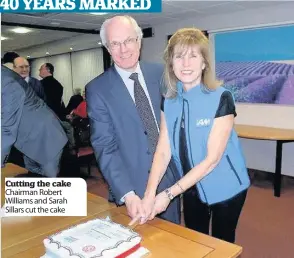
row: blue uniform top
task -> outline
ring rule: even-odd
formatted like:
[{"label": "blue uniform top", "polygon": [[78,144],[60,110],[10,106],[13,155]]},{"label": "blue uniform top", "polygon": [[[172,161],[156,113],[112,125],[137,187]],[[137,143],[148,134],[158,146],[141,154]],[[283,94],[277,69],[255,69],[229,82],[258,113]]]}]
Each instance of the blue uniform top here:
[{"label": "blue uniform top", "polygon": [[[207,143],[214,119],[223,115],[229,110],[229,114],[235,114],[234,109],[234,101],[231,93],[223,87],[219,87],[215,90],[209,90],[203,85],[199,85],[186,92],[183,89],[182,82],[177,84],[178,90],[177,97],[172,99],[166,99],[164,103],[164,111],[169,135],[171,151],[180,174],[183,175],[183,169],[181,160],[182,148],[180,153],[180,128],[184,128],[186,144],[186,158],[191,169],[205,159],[207,152]],[[233,197],[249,187],[250,181],[241,147],[236,133],[233,128],[226,147],[220,162],[216,167],[207,175],[198,182],[196,184],[199,194],[201,200],[209,205],[227,200]]]}]

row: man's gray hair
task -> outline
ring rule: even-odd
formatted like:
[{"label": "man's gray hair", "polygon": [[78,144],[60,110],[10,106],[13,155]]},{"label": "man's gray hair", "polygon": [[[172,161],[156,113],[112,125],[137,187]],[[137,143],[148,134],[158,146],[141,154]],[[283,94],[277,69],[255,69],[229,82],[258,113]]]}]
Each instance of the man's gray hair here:
[{"label": "man's gray hair", "polygon": [[[110,22],[114,18],[119,16],[115,16],[105,20],[102,25],[100,29],[100,36],[103,46],[107,47],[107,27]],[[139,26],[135,19],[130,16],[126,15],[122,15],[124,16],[120,16],[118,17],[126,18],[133,26],[135,30],[139,40],[140,40],[143,38],[143,34],[142,30]]]},{"label": "man's gray hair", "polygon": [[77,95],[81,95],[82,91],[82,89],[80,88],[75,88],[74,90],[74,94]]}]

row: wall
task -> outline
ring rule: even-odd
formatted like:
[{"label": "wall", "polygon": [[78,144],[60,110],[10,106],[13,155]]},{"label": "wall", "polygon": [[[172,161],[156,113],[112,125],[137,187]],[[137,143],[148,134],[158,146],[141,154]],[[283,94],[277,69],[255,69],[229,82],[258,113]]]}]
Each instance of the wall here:
[{"label": "wall", "polygon": [[[288,23],[294,23],[293,11],[294,7],[293,3],[290,2],[266,8],[250,10],[238,12],[228,15],[218,15],[197,19],[197,17],[190,19],[184,19],[180,22],[165,24],[154,27],[155,37],[144,39],[142,51],[142,60],[154,62],[162,62],[163,53],[167,40],[167,35],[174,33],[178,29],[184,27],[189,27],[193,26],[211,32],[235,28],[250,27]],[[237,111],[238,115],[236,119],[236,123],[241,124],[260,125],[279,128],[294,129],[294,106],[285,106],[250,104],[237,104]],[[269,141],[259,141],[255,140],[241,139],[242,144],[246,157],[247,167],[272,172],[275,170],[275,151],[276,143]],[[284,145],[283,149],[282,174],[294,176],[294,143],[289,143]]]}]

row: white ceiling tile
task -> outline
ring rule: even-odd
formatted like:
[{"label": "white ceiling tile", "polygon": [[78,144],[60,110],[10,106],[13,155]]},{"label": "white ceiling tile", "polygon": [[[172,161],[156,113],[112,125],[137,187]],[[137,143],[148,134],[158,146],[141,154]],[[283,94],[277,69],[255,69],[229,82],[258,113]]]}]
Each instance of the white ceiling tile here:
[{"label": "white ceiling tile", "polygon": [[[53,19],[55,20],[59,20],[73,22],[86,22],[90,20],[94,19],[98,16],[84,13],[61,13],[59,14],[54,16]],[[52,20],[52,17],[51,18]]]},{"label": "white ceiling tile", "polygon": [[202,17],[206,15],[205,13],[198,12],[194,10],[186,10],[186,11],[170,13],[165,16],[167,17],[176,19],[181,20],[183,19],[183,17],[187,18],[191,18],[195,17],[196,20],[198,17]]},{"label": "white ceiling tile", "polygon": [[97,22],[96,24],[88,23],[79,23],[78,25],[79,27],[77,28],[81,29],[94,30],[100,30],[100,28],[102,24],[102,22],[100,23]]},{"label": "white ceiling tile", "polygon": [[177,20],[177,19],[169,17],[163,16],[159,16],[155,17],[152,17],[152,20],[147,18],[145,20],[144,17],[140,17],[139,24],[143,23],[147,24],[151,24],[149,26],[157,25],[163,23],[173,22]]},{"label": "white ceiling tile", "polygon": [[236,0],[236,3],[238,3],[238,5],[242,6],[247,9],[258,8],[266,7],[270,6],[277,5],[285,3],[285,1],[260,1],[252,0],[248,1],[240,0]]},{"label": "white ceiling tile", "polygon": [[105,18],[101,17],[96,17],[96,19],[94,19],[87,21],[87,23],[92,24],[102,24],[105,20]]},{"label": "white ceiling tile", "polygon": [[[39,22],[38,25],[43,26],[47,26],[55,28],[62,27],[66,28],[81,29],[89,29],[85,27],[89,27],[86,23],[70,21],[65,21],[57,19],[41,19],[43,20]],[[92,25],[91,27],[93,27]],[[57,23],[59,24],[56,24]]]},{"label": "white ceiling tile", "polygon": [[205,13],[207,15],[214,15],[222,13],[229,13],[241,11],[246,9],[240,5],[239,5],[235,3],[231,3],[229,4],[225,4],[217,6],[217,7],[215,6],[207,8],[201,10],[201,12]]},{"label": "white ceiling tile", "polygon": [[[2,14],[1,15],[1,21],[10,22],[26,24],[37,24],[42,18],[31,17],[23,15],[17,15],[10,13],[4,13]],[[16,18],[17,16],[17,20]]]},{"label": "white ceiling tile", "polygon": [[30,36],[40,35],[40,32],[41,34],[43,30],[29,28],[30,30],[30,32],[26,34],[18,34],[12,31],[15,27],[13,26],[8,26],[2,25],[1,28],[1,35],[6,36],[7,36],[14,39],[18,37],[25,36],[23,37]]},{"label": "white ceiling tile", "polygon": [[24,48],[42,44],[53,41],[72,37],[80,34],[77,33],[68,32],[60,31],[50,31],[51,33],[47,33],[49,32],[48,30],[36,29],[32,29],[32,32],[27,34],[17,34],[9,32],[9,30],[13,27],[7,26],[1,26],[2,34],[2,35],[6,35],[10,38],[7,40],[1,41],[1,49],[2,53],[11,50],[17,51],[16,50]]},{"label": "white ceiling tile", "polygon": [[169,3],[163,2],[162,5],[162,13],[168,13],[172,12],[186,10],[190,8],[185,4],[178,4],[177,6],[177,2],[175,5],[174,2],[167,2]]},{"label": "white ceiling tile", "polygon": [[234,1],[170,1],[169,4],[174,6],[176,7],[175,10],[177,10],[177,8],[183,8],[189,10],[201,11],[201,10],[212,7],[219,6],[225,4],[229,4],[233,2]]},{"label": "white ceiling tile", "polygon": [[132,15],[132,17],[138,21],[139,20],[146,20],[146,19],[150,21],[153,21],[151,20],[163,17],[167,16],[165,14],[157,13],[143,13],[141,14]]}]

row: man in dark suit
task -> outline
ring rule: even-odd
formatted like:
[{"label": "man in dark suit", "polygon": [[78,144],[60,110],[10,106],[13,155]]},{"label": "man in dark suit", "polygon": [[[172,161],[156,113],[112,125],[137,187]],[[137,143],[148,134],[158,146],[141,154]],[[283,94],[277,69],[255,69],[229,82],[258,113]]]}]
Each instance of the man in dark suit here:
[{"label": "man in dark suit", "polygon": [[59,171],[59,163],[63,148],[67,142],[67,138],[64,131],[61,126],[59,121],[51,110],[47,107],[42,99],[38,98],[32,88],[15,72],[3,66],[1,68],[1,133],[2,137],[1,142],[1,166],[4,167],[11,149],[13,145],[20,151],[30,159],[38,163],[39,166],[26,167],[29,171],[49,177],[56,177]]},{"label": "man in dark suit", "polygon": [[45,63],[40,67],[39,72],[39,76],[44,79],[42,79],[41,82],[43,86],[46,98],[46,103],[55,113],[61,120],[64,120],[65,112],[63,105],[62,99],[63,95],[63,87],[58,80],[55,79],[53,75],[54,75],[54,66],[50,63]]},{"label": "man in dark suit", "polygon": [[29,76],[30,72],[30,67],[29,63],[27,59],[23,57],[18,57],[14,59],[13,64],[13,70],[21,76],[29,85],[34,91],[38,97],[39,96],[41,99],[45,100],[45,96],[43,87],[41,83],[38,79]]},{"label": "man in dark suit", "polygon": [[[162,77],[163,69],[160,65],[139,63],[142,34],[141,29],[133,18],[126,16],[117,16],[103,22],[100,32],[103,45],[107,48],[115,63],[112,67],[89,83],[86,87],[86,100],[91,129],[91,141],[100,168],[109,185],[112,197],[118,205],[125,203],[129,214],[132,219],[145,216],[142,200],[145,191],[158,138],[161,113],[160,109],[161,101],[160,85]],[[176,223],[180,222],[179,200],[177,197],[160,217]],[[177,172],[169,168],[162,180],[158,189],[160,192],[169,187],[177,180]]]}]

